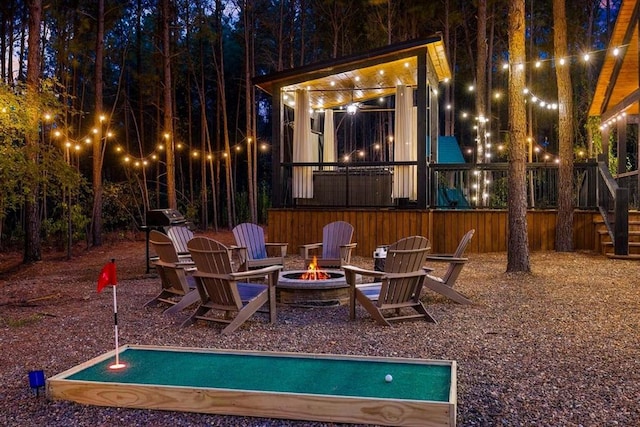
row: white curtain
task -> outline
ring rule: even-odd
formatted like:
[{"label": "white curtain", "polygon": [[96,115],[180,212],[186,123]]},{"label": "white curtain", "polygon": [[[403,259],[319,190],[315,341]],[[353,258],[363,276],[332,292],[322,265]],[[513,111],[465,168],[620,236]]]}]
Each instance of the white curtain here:
[{"label": "white curtain", "polygon": [[[413,88],[402,85],[398,85],[396,89],[395,125],[394,138],[394,161],[417,161],[417,108],[413,107]],[[392,194],[392,198],[407,198],[411,200],[417,200],[416,182],[417,176],[417,166],[396,166],[394,169],[394,174]]]},{"label": "white curtain", "polygon": [[[309,99],[308,92],[304,90],[297,90],[295,99],[293,143],[293,162],[317,162],[317,145],[312,142],[317,138],[312,138],[311,127]],[[309,166],[303,166],[299,167],[293,166],[292,188],[293,198],[313,198],[313,167]]]},{"label": "white curtain", "polygon": [[[336,162],[336,142],[334,124],[334,111],[330,109],[326,109],[324,115],[325,113],[324,122],[324,129],[323,133],[324,137],[323,154],[323,162],[325,163]],[[336,169],[333,167],[325,167],[325,170],[331,170]]]}]

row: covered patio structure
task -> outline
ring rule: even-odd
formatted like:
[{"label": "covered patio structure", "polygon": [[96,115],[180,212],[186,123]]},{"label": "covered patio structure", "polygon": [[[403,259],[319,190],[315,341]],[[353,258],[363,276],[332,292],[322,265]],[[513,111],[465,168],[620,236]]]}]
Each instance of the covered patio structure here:
[{"label": "covered patio structure", "polygon": [[272,201],[274,208],[325,205],[332,199],[342,206],[407,206],[424,209],[428,204],[428,162],[438,162],[439,107],[438,102],[438,83],[449,79],[451,74],[441,36],[436,35],[427,39],[390,45],[361,54],[335,59],[258,77],[254,81],[255,85],[272,97],[272,120],[273,188]]}]

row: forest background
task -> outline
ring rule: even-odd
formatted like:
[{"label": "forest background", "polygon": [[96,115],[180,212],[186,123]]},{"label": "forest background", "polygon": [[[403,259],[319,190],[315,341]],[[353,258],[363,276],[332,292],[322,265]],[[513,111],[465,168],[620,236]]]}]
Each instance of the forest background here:
[{"label": "forest background", "polygon": [[[5,1],[0,6],[0,219],[0,249],[24,247],[26,262],[40,259],[41,241],[66,246],[85,239],[88,245],[101,245],[104,232],[140,229],[147,209],[176,207],[201,229],[233,226],[244,221],[266,223],[271,184],[270,119],[268,96],[253,90],[252,77],[396,43],[442,33],[454,78],[441,86],[442,135],[455,135],[462,146],[474,148],[473,117],[480,108],[497,123],[498,135],[507,122],[507,78],[500,64],[508,60],[508,0],[439,0],[427,2],[420,0],[141,0]],[[589,0],[566,3],[567,42],[575,116],[573,150],[592,154],[586,114],[620,0]],[[542,99],[558,99],[553,57],[553,0],[527,0],[525,6],[527,75],[528,86]],[[558,112],[529,112],[530,136],[550,153],[558,152]],[[29,72],[30,55],[36,55],[37,68]],[[581,60],[590,52],[590,62]]]}]

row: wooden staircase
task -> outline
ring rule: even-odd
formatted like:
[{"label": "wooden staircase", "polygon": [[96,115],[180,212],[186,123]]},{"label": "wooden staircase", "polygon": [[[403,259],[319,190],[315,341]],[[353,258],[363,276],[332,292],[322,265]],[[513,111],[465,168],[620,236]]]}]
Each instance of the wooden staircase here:
[{"label": "wooden staircase", "polygon": [[606,226],[604,220],[600,215],[596,215],[596,219],[594,220],[596,232],[595,250],[612,259],[625,259],[640,260],[640,211],[629,211],[629,232],[628,255],[615,255],[613,243]]}]

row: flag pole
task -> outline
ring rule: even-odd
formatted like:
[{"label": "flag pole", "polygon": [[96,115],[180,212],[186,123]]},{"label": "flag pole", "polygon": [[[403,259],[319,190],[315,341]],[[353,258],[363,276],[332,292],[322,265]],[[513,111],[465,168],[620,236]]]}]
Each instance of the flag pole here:
[{"label": "flag pole", "polygon": [[[118,331],[117,308],[117,294],[115,282],[112,287],[113,289],[113,296],[114,318],[114,323],[115,345],[115,359],[116,357],[115,363],[109,366],[109,369],[116,370],[124,368],[126,364],[120,363],[119,356],[119,346]],[[115,259],[112,259],[111,263],[115,263]]]}]

